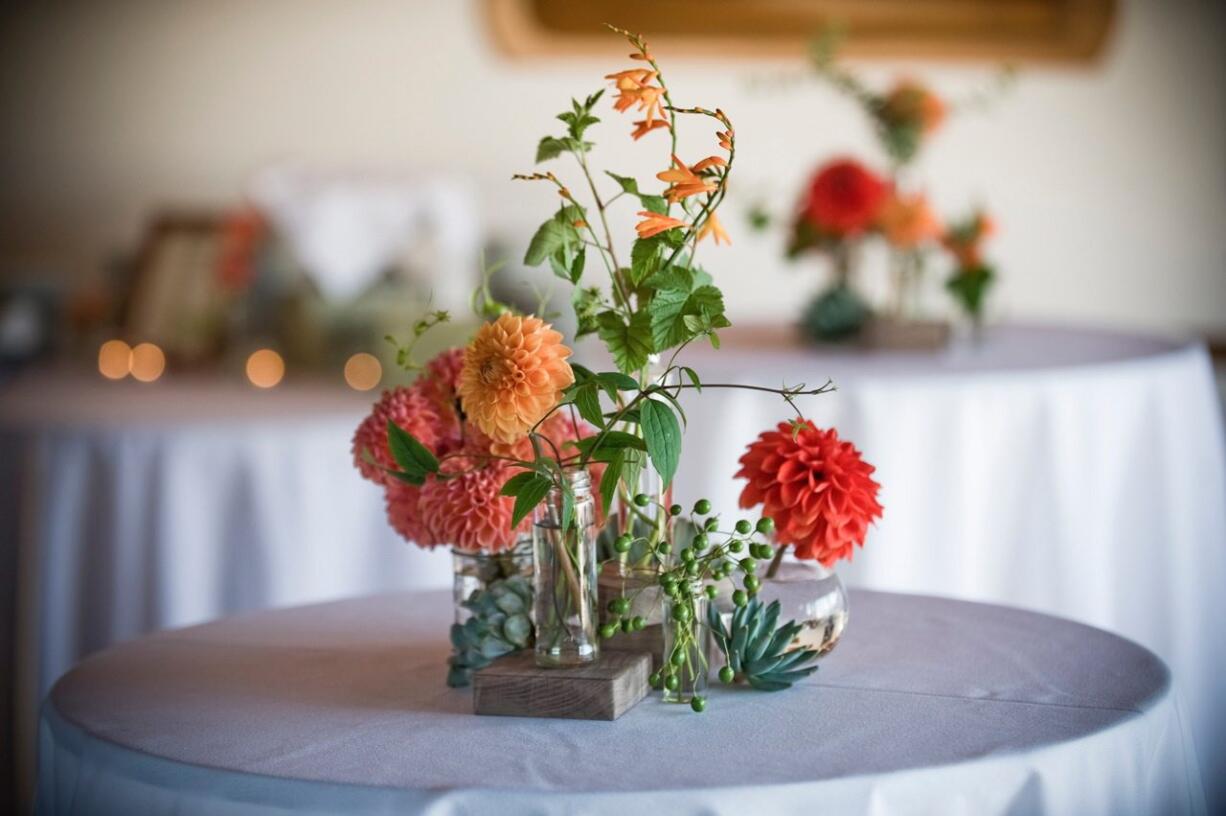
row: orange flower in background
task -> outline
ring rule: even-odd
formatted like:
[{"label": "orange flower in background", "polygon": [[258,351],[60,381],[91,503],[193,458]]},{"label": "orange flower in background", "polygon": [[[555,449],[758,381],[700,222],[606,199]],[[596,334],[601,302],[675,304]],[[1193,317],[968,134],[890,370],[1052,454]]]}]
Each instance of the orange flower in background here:
[{"label": "orange flower in background", "polygon": [[878,218],[878,225],[887,241],[899,248],[910,249],[926,241],[937,239],[941,233],[941,225],[932,211],[925,196],[921,194],[906,197],[893,192],[883,205]]},{"label": "orange flower in background", "polygon": [[716,184],[697,175],[696,171],[685,165],[677,156],[672,155],[673,167],[657,174],[657,179],[671,184],[663,193],[669,202],[674,204],[689,196],[716,191]]},{"label": "orange flower in background", "polygon": [[671,229],[688,226],[684,222],[672,217],[648,211],[640,211],[636,214],[644,218],[635,226],[639,238],[649,238]]},{"label": "orange flower in background", "polygon": [[886,97],[882,106],[882,118],[891,125],[916,126],[926,135],[935,132],[945,120],[946,108],[944,102],[926,87],[912,80],[899,81]]},{"label": "orange flower in background", "polygon": [[482,326],[466,350],[459,380],[459,393],[467,418],[494,441],[510,443],[521,438],[557,404],[564,389],[573,383],[574,375],[567,360],[572,351],[562,343],[562,335],[539,318],[513,315],[508,313]]},{"label": "orange flower in background", "polygon": [[942,246],[953,255],[958,267],[962,269],[973,269],[983,265],[982,246],[986,238],[995,234],[997,227],[991,216],[983,212],[976,212],[968,220],[950,225],[940,239]]},{"label": "orange flower in background", "polygon": [[716,245],[723,243],[731,244],[731,240],[719,221],[715,212],[711,211],[698,231],[697,237],[699,241],[705,239],[708,235],[712,236]]},{"label": "orange flower in background", "polygon": [[742,467],[735,477],[748,479],[738,501],[742,509],[762,505],[764,514],[775,520],[777,541],[785,545],[792,545],[798,558],[816,560],[828,567],[840,559],[851,557],[856,546],[862,546],[870,523],[881,516],[883,508],[877,500],[879,484],[871,478],[874,469],[851,443],[840,439],[834,429],[819,430],[810,420],[795,425],[782,421],[775,429],[761,433],[739,460]]},{"label": "orange flower in background", "polygon": [[615,99],[614,109],[622,113],[637,104],[639,110],[645,113],[645,123],[650,126],[656,119],[664,117],[662,106],[664,88],[649,84],[657,75],[655,71],[648,69],[630,69],[605,76],[605,78],[613,81],[618,93]]}]

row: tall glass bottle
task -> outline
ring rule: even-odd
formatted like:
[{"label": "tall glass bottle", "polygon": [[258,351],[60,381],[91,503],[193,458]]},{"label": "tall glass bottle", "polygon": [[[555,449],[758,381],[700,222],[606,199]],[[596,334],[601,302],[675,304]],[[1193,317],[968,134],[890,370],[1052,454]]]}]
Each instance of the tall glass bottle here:
[{"label": "tall glass bottle", "polygon": [[535,510],[533,527],[535,596],[534,603],[534,619],[536,631],[535,659],[538,666],[552,668],[582,665],[595,661],[599,657],[597,587],[597,541],[596,510],[588,471],[581,469],[570,469],[564,474],[573,502],[573,520],[569,528],[563,528],[564,492],[556,487]]}]

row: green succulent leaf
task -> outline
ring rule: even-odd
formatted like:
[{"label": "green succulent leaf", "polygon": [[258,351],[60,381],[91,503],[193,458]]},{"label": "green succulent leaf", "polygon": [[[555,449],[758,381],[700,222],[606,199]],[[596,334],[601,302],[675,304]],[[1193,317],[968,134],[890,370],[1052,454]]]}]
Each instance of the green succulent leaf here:
[{"label": "green succulent leaf", "polygon": [[779,600],[765,606],[756,597],[732,613],[730,626],[725,627],[722,617],[713,605],[708,609],[708,622],[717,643],[725,654],[729,666],[753,688],[763,691],[777,691],[785,689],[817,670],[817,652],[809,649],[786,651],[802,628],[795,620],[776,627],[780,611]]}]

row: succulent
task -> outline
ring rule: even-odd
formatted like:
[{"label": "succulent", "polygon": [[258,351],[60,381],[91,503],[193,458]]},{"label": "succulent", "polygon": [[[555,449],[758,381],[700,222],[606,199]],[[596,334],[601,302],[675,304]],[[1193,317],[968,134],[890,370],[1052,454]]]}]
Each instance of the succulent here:
[{"label": "succulent", "polygon": [[720,613],[714,604],[708,606],[708,624],[734,675],[743,677],[753,688],[763,691],[783,690],[817,670],[817,665],[807,665],[819,655],[816,650],[808,649],[786,650],[803,626],[794,620],[775,628],[781,611],[778,599],[765,607],[759,599],[754,598],[733,612],[730,627],[726,628]]},{"label": "succulent", "polygon": [[533,631],[530,615],[534,592],[529,581],[521,576],[512,576],[491,582],[486,589],[474,591],[460,606],[472,612],[472,616],[463,624],[453,624],[450,631],[453,653],[448,662],[447,684],[452,687],[461,687],[469,685],[473,671],[487,666],[499,657],[532,645]]}]

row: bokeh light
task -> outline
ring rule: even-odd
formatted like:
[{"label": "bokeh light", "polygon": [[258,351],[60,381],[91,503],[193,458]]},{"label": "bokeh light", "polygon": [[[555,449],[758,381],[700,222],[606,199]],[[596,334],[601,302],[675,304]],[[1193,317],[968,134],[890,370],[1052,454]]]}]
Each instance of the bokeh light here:
[{"label": "bokeh light", "polygon": [[344,378],[349,387],[359,391],[367,391],[373,389],[379,384],[382,374],[382,368],[378,359],[371,354],[362,352],[352,355],[347,361],[344,367]]},{"label": "bokeh light", "polygon": [[250,382],[254,385],[261,388],[271,388],[279,384],[284,375],[285,367],[283,359],[276,351],[269,349],[261,349],[252,353],[248,358],[246,365],[246,374]]},{"label": "bokeh light", "polygon": [[132,350],[126,342],[118,339],[113,339],[103,343],[100,347],[98,357],[98,370],[105,377],[112,380],[121,380],[130,373],[132,362]]},{"label": "bokeh light", "polygon": [[133,377],[139,381],[147,383],[155,381],[164,373],[166,362],[164,352],[156,345],[148,342],[139,344],[131,350],[130,361],[130,370]]}]

